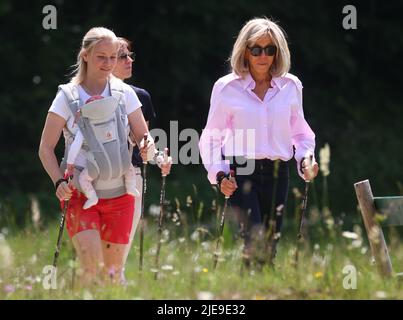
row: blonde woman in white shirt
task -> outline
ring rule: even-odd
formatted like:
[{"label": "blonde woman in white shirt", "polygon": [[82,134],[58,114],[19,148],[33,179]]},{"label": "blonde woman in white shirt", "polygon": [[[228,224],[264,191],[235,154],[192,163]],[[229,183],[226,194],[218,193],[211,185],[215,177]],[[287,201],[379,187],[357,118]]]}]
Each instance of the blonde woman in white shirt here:
[{"label": "blonde woman in white shirt", "polygon": [[[250,262],[249,258],[264,256],[269,252],[258,252],[256,239],[267,233],[270,219],[275,221],[275,242],[264,244],[264,251],[271,251],[271,256],[263,261],[272,265],[281,229],[283,213],[287,198],[289,174],[288,161],[295,156],[299,175],[306,180],[314,178],[318,172],[318,166],[314,159],[315,135],[304,118],[302,103],[302,85],[299,79],[288,72],[290,68],[290,55],[284,32],[277,24],[266,18],[256,18],[247,22],[242,28],[234,45],[230,60],[232,69],[231,73],[217,80],[213,88],[207,122],[199,143],[201,157],[208,172],[208,179],[213,184],[217,184],[223,194],[230,198],[230,202],[239,219],[242,234],[245,240],[246,263]],[[242,174],[241,165],[236,159],[248,159],[248,166],[252,165],[252,170],[247,174]],[[231,168],[237,173],[235,179],[226,179]],[[308,158],[312,160],[310,170],[304,170],[308,163]],[[278,178],[274,179],[276,159],[279,165],[276,174]]]},{"label": "blonde woman in white shirt", "polygon": [[[54,151],[62,132],[65,139],[65,144],[70,144],[78,129],[75,123],[75,116],[70,109],[63,91],[59,91],[50,107],[43,130],[39,150],[39,155],[45,169],[55,185],[57,198],[61,201],[69,200],[66,216],[66,224],[68,233],[71,238],[79,259],[82,270],[81,283],[85,284],[100,283],[105,277],[112,278],[113,283],[123,279],[124,262],[132,225],[135,201],[133,196],[125,192],[123,177],[113,183],[119,183],[116,189],[121,193],[110,196],[101,196],[97,204],[88,209],[82,209],[87,197],[77,190],[78,186],[65,181]],[[85,101],[94,96],[111,97],[111,85],[114,80],[123,91],[123,99],[125,107],[124,120],[133,133],[136,141],[140,146],[145,146],[143,137],[146,132],[150,140],[147,147],[140,148],[143,159],[151,160],[154,155],[155,151],[153,142],[141,111],[141,104],[134,91],[120,80],[112,76],[112,72],[116,64],[119,42],[115,34],[109,29],[101,27],[90,29],[83,38],[82,44],[78,57],[76,72],[71,82],[77,90],[80,98],[80,105],[84,105]],[[85,156],[80,152],[74,162],[74,167],[85,167]]]}]

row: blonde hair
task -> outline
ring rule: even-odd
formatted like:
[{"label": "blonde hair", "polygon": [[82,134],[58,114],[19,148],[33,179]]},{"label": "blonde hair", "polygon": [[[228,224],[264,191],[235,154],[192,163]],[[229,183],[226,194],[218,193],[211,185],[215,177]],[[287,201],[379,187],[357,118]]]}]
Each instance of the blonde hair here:
[{"label": "blonde hair", "polygon": [[96,44],[100,41],[105,39],[109,39],[117,43],[117,38],[114,32],[104,27],[94,27],[89,30],[85,35],[82,41],[81,47],[79,52],[77,56],[77,63],[72,67],[76,68],[72,71],[73,76],[70,83],[78,84],[82,83],[86,77],[87,69],[87,62],[85,62],[83,56],[85,52],[90,52]]},{"label": "blonde hair", "polygon": [[277,77],[285,75],[289,71],[291,62],[290,59],[290,54],[284,30],[274,22],[266,17],[261,18],[254,18],[246,23],[241,30],[234,45],[231,55],[229,59],[231,66],[233,72],[242,77],[249,73],[249,67],[245,57],[245,52],[246,48],[254,45],[258,39],[267,34],[272,40],[277,48],[277,51],[272,65],[269,72],[272,76]]}]

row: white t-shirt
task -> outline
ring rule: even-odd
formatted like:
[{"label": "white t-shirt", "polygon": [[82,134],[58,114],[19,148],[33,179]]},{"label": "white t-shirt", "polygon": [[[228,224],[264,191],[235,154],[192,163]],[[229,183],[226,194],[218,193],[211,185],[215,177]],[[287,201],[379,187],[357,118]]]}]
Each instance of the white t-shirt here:
[{"label": "white t-shirt", "polygon": [[[65,143],[71,144],[78,129],[78,125],[75,122],[75,115],[73,115],[68,105],[67,99],[62,91],[59,91],[53,101],[49,111],[54,113],[66,120],[66,126],[63,130],[63,134],[65,139]],[[124,93],[123,97],[127,116],[142,106],[141,103],[133,89],[128,85],[122,82],[122,85]],[[81,85],[78,85],[78,91],[80,99],[80,105],[83,105],[91,96],[83,89]],[[86,158],[83,150],[81,150],[76,158],[74,164],[77,166],[85,167],[86,163]],[[111,96],[108,81],[101,95],[105,97]],[[126,116],[126,124],[128,127],[128,120]]]}]

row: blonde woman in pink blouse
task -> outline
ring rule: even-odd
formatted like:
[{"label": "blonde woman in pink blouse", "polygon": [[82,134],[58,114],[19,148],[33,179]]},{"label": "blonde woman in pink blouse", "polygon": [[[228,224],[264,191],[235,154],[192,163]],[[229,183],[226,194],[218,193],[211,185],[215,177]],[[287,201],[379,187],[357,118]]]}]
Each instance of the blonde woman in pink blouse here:
[{"label": "blonde woman in pink blouse", "polygon": [[[298,173],[306,182],[312,179],[318,174],[318,165],[314,158],[315,134],[305,120],[302,105],[302,83],[297,77],[289,73],[290,65],[290,54],[284,32],[277,24],[266,18],[256,18],[247,22],[242,28],[234,45],[230,59],[232,72],[216,81],[212,91],[210,108],[206,125],[199,143],[200,153],[211,184],[217,184],[223,194],[228,197],[232,208],[238,217],[242,235],[245,241],[245,262],[249,265],[251,261],[273,265],[273,261],[276,251],[276,246],[281,234],[282,217],[287,198],[289,183],[289,161],[293,156],[296,160]],[[267,232],[270,220],[275,221],[275,235],[270,243],[263,238]],[[231,168],[236,172],[235,178],[226,178]],[[246,167],[239,162],[247,159]],[[276,170],[274,165],[277,159],[279,164]],[[276,171],[277,179],[273,178]],[[310,170],[303,170],[309,166]]]}]

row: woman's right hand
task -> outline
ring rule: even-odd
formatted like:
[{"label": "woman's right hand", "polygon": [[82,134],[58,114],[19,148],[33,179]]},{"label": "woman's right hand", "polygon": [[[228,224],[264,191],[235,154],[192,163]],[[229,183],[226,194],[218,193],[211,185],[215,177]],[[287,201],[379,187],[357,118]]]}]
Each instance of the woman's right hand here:
[{"label": "woman's right hand", "polygon": [[[60,116],[53,112],[49,112],[47,116],[46,120],[42,134],[39,149],[39,156],[42,163],[45,169],[51,178],[54,183],[56,181],[63,176],[60,170],[58,161],[55,154],[54,150],[58,142],[61,135],[63,129],[66,124],[66,120]],[[66,182],[61,182],[58,186],[55,193],[58,199],[61,200],[70,199],[72,192],[71,188],[69,188]]]},{"label": "woman's right hand", "polygon": [[146,163],[154,159],[155,151],[155,145],[153,140],[151,136],[147,136],[147,140],[146,140],[143,138],[140,143],[139,147],[140,155],[143,161],[143,163]]},{"label": "woman's right hand", "polygon": [[59,184],[57,188],[56,193],[57,198],[61,201],[65,201],[70,200],[73,190],[70,185],[70,183],[68,184],[67,182],[63,182]]},{"label": "woman's right hand", "polygon": [[220,189],[223,194],[227,197],[231,197],[237,188],[237,185],[235,177],[231,177],[230,179],[224,178],[221,182]]}]

